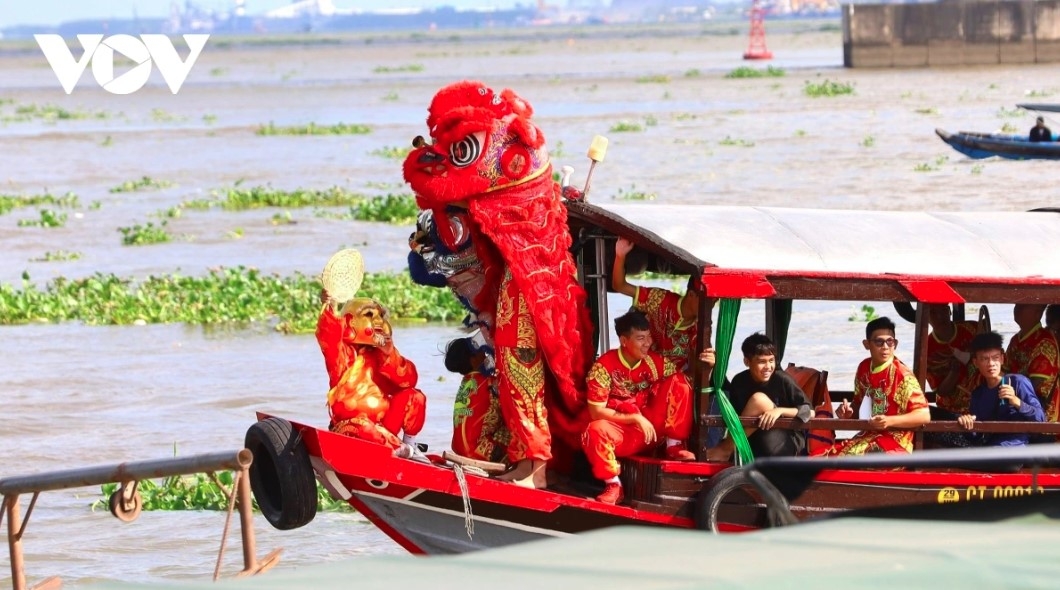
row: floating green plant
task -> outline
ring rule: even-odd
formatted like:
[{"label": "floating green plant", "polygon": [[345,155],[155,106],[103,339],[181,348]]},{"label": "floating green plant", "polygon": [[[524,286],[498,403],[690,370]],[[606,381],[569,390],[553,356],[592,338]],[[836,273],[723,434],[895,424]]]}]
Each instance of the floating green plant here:
[{"label": "floating green plant", "polygon": [[867,148],[875,146],[876,140],[874,136],[870,135],[866,135],[861,142],[861,146]]},{"label": "floating green plant", "polygon": [[739,138],[734,138],[727,136],[719,141],[719,145],[727,146],[744,147],[752,147],[756,144],[752,141]]},{"label": "floating green plant", "polygon": [[0,122],[24,122],[38,120],[48,123],[54,123],[58,121],[93,119],[106,119],[111,116],[105,111],[95,111],[71,110],[51,104],[40,104],[31,103],[15,105],[13,110],[9,112],[0,112]]},{"label": "floating green plant", "polygon": [[109,193],[117,193],[132,192],[151,189],[162,189],[172,187],[173,183],[169,181],[152,179],[150,176],[144,176],[136,180],[126,181],[119,185],[109,189]]},{"label": "floating green plant", "polygon": [[80,252],[72,251],[59,250],[57,251],[46,251],[43,256],[31,259],[32,262],[58,262],[76,260],[80,259],[82,256]]},{"label": "floating green plant", "polygon": [[[150,479],[138,481],[137,490],[141,494],[142,510],[150,511],[205,510],[228,510],[228,498],[225,490],[229,491],[233,490],[234,474],[230,471],[223,471],[216,474],[217,481],[224,486],[224,490],[212,479],[204,473],[181,476],[172,476],[156,482]],[[353,510],[347,502],[333,499],[317,481],[317,492],[318,510],[325,512],[352,512]],[[95,500],[91,506],[92,511],[109,509],[109,497],[118,490],[118,483],[109,483],[101,486],[102,498]],[[256,499],[253,503],[254,510],[258,510]]]},{"label": "floating green plant", "polygon": [[873,306],[864,303],[859,309],[856,308],[852,309],[852,313],[848,317],[848,321],[855,322],[868,322],[878,318],[879,316]]},{"label": "floating green plant", "polygon": [[385,146],[371,151],[370,155],[391,159],[402,160],[406,158],[411,151],[412,147]]},{"label": "floating green plant", "polygon": [[725,78],[736,79],[755,78],[778,77],[783,77],[786,73],[784,69],[773,66],[769,66],[764,69],[760,69],[747,66],[741,66],[732,70],[725,74]]},{"label": "floating green plant", "polygon": [[58,212],[48,209],[40,209],[38,219],[22,219],[17,222],[18,227],[35,227],[50,228],[63,227],[67,221],[68,217],[66,213]]},{"label": "floating green plant", "polygon": [[850,83],[839,82],[826,79],[821,82],[814,82],[806,81],[803,90],[805,95],[816,98],[821,97],[830,97],[854,94],[854,86]]},{"label": "floating green plant", "polygon": [[156,122],[171,122],[182,121],[186,119],[186,117],[170,113],[160,108],[154,108],[151,112],[152,120]]},{"label": "floating green plant", "polygon": [[163,219],[158,226],[151,222],[148,222],[143,225],[137,224],[130,227],[119,227],[118,230],[122,235],[122,244],[128,246],[138,246],[170,242],[173,238],[166,229],[167,221]]},{"label": "floating green plant", "polygon": [[421,72],[425,69],[423,65],[418,63],[414,63],[412,64],[408,64],[397,66],[378,66],[373,69],[373,73],[412,73]]},{"label": "floating green plant", "polygon": [[644,130],[643,126],[638,123],[627,121],[621,121],[614,124],[608,130],[613,133],[622,132],[640,132]]},{"label": "floating green plant", "polygon": [[298,223],[293,218],[289,210],[284,212],[275,214],[271,217],[270,222],[273,226],[288,225],[293,225]]},{"label": "floating green plant", "polygon": [[311,122],[305,125],[285,126],[277,126],[271,121],[265,125],[260,125],[256,131],[257,135],[266,136],[289,135],[303,136],[316,135],[362,135],[371,133],[372,129],[369,125],[340,123],[329,125],[321,125]]},{"label": "floating green plant", "polygon": [[414,196],[410,194],[388,194],[384,196],[367,199],[354,207],[354,219],[366,221],[375,221],[402,225],[414,223],[419,212]]},{"label": "floating green plant", "polygon": [[80,204],[77,196],[73,192],[68,192],[61,196],[56,196],[49,193],[38,195],[6,195],[0,194],[0,215],[5,214],[17,208],[45,205],[52,205],[67,208],[77,208]]},{"label": "floating green plant", "polygon": [[258,186],[249,188],[236,187],[211,191],[211,199],[202,199],[184,202],[184,206],[191,209],[205,209],[215,206],[225,210],[236,211],[267,207],[294,208],[356,205],[367,198],[365,195],[354,193],[337,186],[326,189],[295,189],[290,191],[277,189],[267,186]]},{"label": "floating green plant", "polygon": [[402,225],[414,223],[419,212],[414,196],[410,194],[388,194],[384,196],[368,198],[350,207],[345,212],[335,212],[323,210],[319,210],[314,214],[318,217],[338,219],[380,222]]},{"label": "floating green plant", "polygon": [[[281,332],[313,332],[318,317],[321,286],[319,279],[298,273],[283,277],[240,266],[236,268],[213,268],[205,276],[191,277],[177,275],[151,276],[140,282],[110,274],[98,273],[88,278],[74,279],[59,277],[38,288],[24,272],[21,287],[0,282],[0,324],[19,324],[42,321],[53,322],[77,321],[92,325],[130,325],[136,323],[184,323],[193,325],[267,322]],[[460,320],[466,313],[448,290],[413,284],[407,272],[389,273],[367,273],[358,295],[375,299],[387,307],[394,319],[441,321]]]},{"label": "floating green plant", "polygon": [[655,200],[657,195],[656,194],[637,190],[635,184],[626,190],[619,188],[616,194],[612,197],[614,200],[635,201],[648,201]]},{"label": "floating green plant", "polygon": [[635,80],[636,83],[653,83],[662,84],[669,83],[671,80],[670,76],[661,74],[657,74],[655,75],[649,75],[637,77]]}]

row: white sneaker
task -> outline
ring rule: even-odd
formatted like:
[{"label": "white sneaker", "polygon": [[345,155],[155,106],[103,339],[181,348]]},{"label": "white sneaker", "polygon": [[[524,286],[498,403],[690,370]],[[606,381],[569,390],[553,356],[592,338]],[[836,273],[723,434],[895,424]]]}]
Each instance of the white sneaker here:
[{"label": "white sneaker", "polygon": [[425,463],[430,463],[432,462],[429,457],[417,448],[406,443],[402,443],[393,453],[393,457],[403,458]]}]

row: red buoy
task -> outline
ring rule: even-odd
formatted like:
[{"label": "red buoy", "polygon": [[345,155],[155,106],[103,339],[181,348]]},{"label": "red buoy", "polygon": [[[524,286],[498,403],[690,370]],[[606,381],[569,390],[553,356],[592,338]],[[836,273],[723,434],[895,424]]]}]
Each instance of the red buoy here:
[{"label": "red buoy", "polygon": [[765,60],[772,59],[773,55],[767,48],[765,39],[764,18],[765,11],[759,6],[759,0],[752,0],[752,6],[750,12],[750,36],[748,49],[742,57],[746,60]]}]

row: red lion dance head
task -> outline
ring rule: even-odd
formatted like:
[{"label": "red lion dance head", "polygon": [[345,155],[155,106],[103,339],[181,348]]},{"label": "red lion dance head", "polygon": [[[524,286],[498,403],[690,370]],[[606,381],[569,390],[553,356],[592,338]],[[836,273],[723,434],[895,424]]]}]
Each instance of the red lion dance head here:
[{"label": "red lion dance head", "polygon": [[527,102],[508,89],[497,93],[479,82],[463,81],[448,86],[439,91],[431,102],[427,124],[431,139],[430,143],[418,136],[414,142],[415,148],[405,160],[404,175],[416,194],[421,208],[434,209],[466,199],[473,195],[491,192],[522,184],[550,174],[551,170],[544,135],[530,120],[534,110]]},{"label": "red lion dance head", "polygon": [[[543,133],[531,120],[533,110],[529,103],[507,88],[498,93],[478,81],[461,81],[442,88],[431,101],[426,122],[431,140],[417,137],[403,167],[405,180],[411,185],[421,208],[435,211],[434,220],[446,220],[445,207],[467,208],[474,247],[485,269],[487,287],[479,304],[485,308],[496,304],[496,289],[506,268],[527,299],[540,347],[561,394],[571,409],[583,401],[584,377],[591,351],[591,331],[585,304],[585,292],[577,282],[566,212],[552,173]],[[453,230],[447,223],[438,223],[439,238],[449,246],[455,243]]]}]

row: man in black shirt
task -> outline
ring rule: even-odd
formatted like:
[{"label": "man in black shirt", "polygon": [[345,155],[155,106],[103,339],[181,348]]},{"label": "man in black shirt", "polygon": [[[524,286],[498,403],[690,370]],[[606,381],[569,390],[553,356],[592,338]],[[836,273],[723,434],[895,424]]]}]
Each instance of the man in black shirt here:
[{"label": "man in black shirt", "polygon": [[1043,117],[1039,116],[1036,120],[1036,125],[1030,130],[1029,137],[1029,141],[1034,142],[1048,142],[1052,141],[1052,134],[1050,129],[1045,126]]},{"label": "man in black shirt", "polygon": [[[814,415],[811,403],[803,391],[787,373],[776,370],[776,346],[768,337],[760,333],[755,333],[745,339],[741,347],[744,357],[744,364],[749,368],[732,378],[728,396],[735,410],[741,417],[758,417],[758,427],[747,427],[746,431],[755,457],[774,456],[794,456],[804,454],[806,446],[804,431],[773,428],[778,418],[797,418],[805,422]],[[707,460],[728,461],[734,449],[731,437],[727,438],[717,446],[707,451]]]}]

